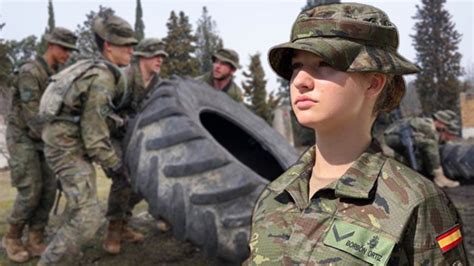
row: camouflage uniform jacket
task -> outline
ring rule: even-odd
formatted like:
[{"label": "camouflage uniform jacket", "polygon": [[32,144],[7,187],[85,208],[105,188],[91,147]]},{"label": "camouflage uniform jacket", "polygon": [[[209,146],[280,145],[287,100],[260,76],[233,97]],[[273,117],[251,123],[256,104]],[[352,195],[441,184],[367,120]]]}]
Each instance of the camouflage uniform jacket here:
[{"label": "camouflage uniform jacket", "polygon": [[[227,86],[222,89],[222,91],[226,93],[233,99],[238,102],[242,102],[243,100],[242,91],[239,86],[235,83],[233,79],[227,85]],[[213,79],[212,72],[209,72],[205,74],[196,78],[197,80],[205,82],[211,86],[212,88],[213,86]]]},{"label": "camouflage uniform jacket", "polygon": [[463,245],[459,243],[443,254],[435,238],[460,222],[455,210],[444,194],[425,178],[403,165],[382,155],[377,145],[373,145],[359,157],[343,176],[316,193],[311,200],[308,200],[308,187],[314,161],[315,147],[311,148],[302,155],[298,162],[265,188],[258,200],[253,213],[250,245],[251,255],[247,261],[252,265],[371,265],[381,265],[385,264],[398,265],[467,265]]},{"label": "camouflage uniform jacket", "polygon": [[54,121],[46,125],[49,129],[44,131],[42,137],[44,142],[48,145],[61,150],[78,153],[84,155],[97,162],[104,168],[111,168],[116,166],[121,163],[121,159],[113,147],[110,135],[110,130],[114,125],[115,121],[111,117],[115,115],[115,111],[122,102],[125,94],[126,88],[125,82],[120,71],[109,63],[106,65],[100,65],[92,68],[75,81],[64,97],[63,106]]},{"label": "camouflage uniform jacket", "polygon": [[121,113],[125,113],[128,115],[134,115],[139,112],[140,106],[143,101],[148,93],[150,91],[159,83],[160,79],[158,74],[155,74],[147,86],[145,87],[140,69],[138,62],[134,62],[126,68],[125,68],[124,72],[127,78],[127,84],[128,92],[130,97],[127,97],[127,101]]},{"label": "camouflage uniform jacket", "polygon": [[8,119],[9,126],[14,126],[23,131],[28,136],[34,140],[37,141],[41,140],[41,126],[37,118],[41,96],[44,92],[48,84],[48,79],[55,72],[47,64],[43,57],[37,56],[35,60],[27,62],[21,66],[17,75],[16,86],[12,99],[12,103]]},{"label": "camouflage uniform jacket", "polygon": [[413,130],[414,137],[427,138],[432,139],[438,141],[439,135],[436,130],[433,119],[426,117],[408,117],[397,121],[385,130],[384,134],[399,134],[403,125],[408,124]]}]

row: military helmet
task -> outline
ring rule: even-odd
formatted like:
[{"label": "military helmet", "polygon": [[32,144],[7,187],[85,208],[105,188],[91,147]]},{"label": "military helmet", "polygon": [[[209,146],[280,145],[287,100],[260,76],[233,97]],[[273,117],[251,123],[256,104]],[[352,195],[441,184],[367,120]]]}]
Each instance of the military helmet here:
[{"label": "military helmet", "polygon": [[128,22],[123,19],[115,15],[111,15],[104,18],[102,17],[95,17],[93,25],[93,32],[100,36],[104,40],[112,44],[117,45],[134,45],[138,43],[134,36],[134,32],[131,26]]},{"label": "military helmet", "polygon": [[65,28],[60,27],[56,27],[49,33],[45,34],[45,40],[49,43],[56,44],[68,49],[77,51],[76,42],[78,38],[73,32]]},{"label": "military helmet", "polygon": [[[441,122],[446,125],[449,125],[455,122],[455,117],[453,117],[451,113],[447,110],[442,110],[438,111],[433,114],[433,118]],[[455,113],[451,111],[454,115],[455,115]]]},{"label": "military helmet", "polygon": [[136,57],[137,56],[148,58],[161,55],[161,56],[168,57],[168,53],[165,50],[165,43],[161,40],[157,38],[147,38],[140,41],[140,42],[135,48],[133,53]]},{"label": "military helmet", "polygon": [[239,57],[236,51],[232,50],[233,49],[221,48],[223,49],[219,49],[216,53],[213,54],[212,59],[214,62],[216,58],[231,65],[236,69],[240,68],[241,67],[239,64]]},{"label": "military helmet", "polygon": [[322,5],[301,12],[293,24],[290,41],[273,47],[269,52],[269,62],[274,71],[283,78],[290,80],[292,74],[291,65],[292,54],[294,50],[301,50],[309,52],[321,57],[324,61],[336,69],[347,72],[378,72],[397,75],[415,73],[419,71],[418,67],[397,53],[399,38],[397,30],[395,26],[384,12],[372,6],[354,3],[334,4]]}]

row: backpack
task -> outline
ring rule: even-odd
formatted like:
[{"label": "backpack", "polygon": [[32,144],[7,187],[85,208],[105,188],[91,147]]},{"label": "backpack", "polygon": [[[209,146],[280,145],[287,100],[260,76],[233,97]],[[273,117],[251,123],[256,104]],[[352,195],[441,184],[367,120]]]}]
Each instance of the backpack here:
[{"label": "backpack", "polygon": [[[39,109],[39,116],[42,121],[50,121],[58,115],[63,105],[65,96],[72,86],[75,81],[79,79],[91,69],[95,67],[112,67],[120,71],[117,67],[112,64],[108,64],[106,61],[90,59],[84,59],[86,60],[81,60],[63,70],[50,78],[50,82],[42,96]],[[121,74],[120,79],[125,78]]]}]

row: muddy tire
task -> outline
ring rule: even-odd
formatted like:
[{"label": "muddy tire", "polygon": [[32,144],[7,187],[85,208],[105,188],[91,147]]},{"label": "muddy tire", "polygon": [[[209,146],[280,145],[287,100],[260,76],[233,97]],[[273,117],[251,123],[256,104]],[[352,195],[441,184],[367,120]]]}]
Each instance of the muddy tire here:
[{"label": "muddy tire", "polygon": [[142,111],[129,126],[125,143],[126,161],[133,177],[134,188],[145,198],[149,205],[149,212],[157,218],[161,217],[171,224],[174,235],[181,240],[188,240],[202,249],[210,256],[216,256],[225,261],[238,264],[248,257],[248,243],[252,209],[257,198],[266,184],[277,177],[298,158],[293,147],[264,121],[253,114],[242,104],[235,102],[225,94],[214,90],[202,82],[175,77],[172,80],[163,80],[149,96],[142,107]]},{"label": "muddy tire", "polygon": [[474,180],[474,144],[470,143],[448,143],[441,148],[441,156],[442,154],[441,162],[445,173],[448,177],[459,180],[464,181],[470,181]]}]

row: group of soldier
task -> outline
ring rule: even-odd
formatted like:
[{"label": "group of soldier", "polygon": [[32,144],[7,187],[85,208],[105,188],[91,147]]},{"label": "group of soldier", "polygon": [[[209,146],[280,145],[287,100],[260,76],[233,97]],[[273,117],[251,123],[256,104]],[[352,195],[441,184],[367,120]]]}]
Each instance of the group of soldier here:
[{"label": "group of soldier", "polygon": [[[57,27],[44,38],[49,42],[45,53],[22,65],[18,72],[7,129],[7,141],[10,158],[12,184],[18,192],[11,214],[8,218],[9,228],[2,241],[10,260],[17,262],[25,262],[31,258],[41,256],[38,265],[60,264],[65,254],[78,253],[81,243],[93,237],[103,221],[96,190],[96,176],[93,162],[101,166],[107,176],[112,179],[106,215],[108,226],[103,248],[107,253],[116,254],[120,252],[122,242],[143,242],[144,236],[127,225],[133,208],[142,198],[131,189],[129,173],[122,156],[121,144],[128,120],[138,113],[145,98],[160,81],[159,72],[168,55],[163,41],[157,38],[145,38],[139,44],[129,23],[116,15],[105,18],[96,18],[92,28],[100,57],[83,62],[79,62],[54,75],[58,68],[65,63],[76,48],[77,35],[64,28]],[[448,111],[439,111],[430,118],[406,118],[394,123],[383,134],[385,143],[403,158],[410,151],[403,142],[401,128],[408,126],[412,129],[412,138],[422,161],[417,164],[433,177],[439,187],[454,187],[460,184],[445,177],[440,162],[438,143],[451,140],[459,130],[459,125],[455,123],[455,113]],[[212,56],[213,66],[211,71],[196,78],[225,93],[236,101],[242,102],[242,92],[233,79],[234,73],[240,68],[238,54],[230,49],[220,49]],[[59,184],[67,200],[64,222],[48,244],[45,243],[45,231]],[[48,109],[49,97],[55,98],[59,95],[61,104],[52,117],[46,118],[40,115],[40,109]],[[46,95],[45,91],[51,81],[56,83],[60,78],[70,81],[60,94]],[[22,235],[27,230],[27,241],[23,244]]]},{"label": "group of soldier", "polygon": [[[77,36],[68,29],[57,27],[44,37],[49,42],[46,52],[21,66],[16,75],[15,89],[7,126],[7,141],[10,159],[12,185],[18,190],[11,214],[8,218],[9,229],[1,241],[10,260],[23,263],[34,257],[40,257],[38,265],[61,264],[66,254],[78,254],[81,243],[93,237],[103,222],[96,189],[96,175],[93,163],[98,164],[112,181],[106,215],[108,226],[103,246],[106,252],[116,254],[120,252],[122,242],[143,242],[144,236],[130,227],[127,223],[132,214],[132,209],[142,198],[131,189],[129,173],[122,156],[121,144],[128,120],[135,116],[146,96],[160,82],[159,71],[167,56],[164,42],[157,38],[147,38],[138,43],[134,36],[134,32],[129,23],[118,16],[109,16],[105,18],[97,17],[94,21],[92,29],[100,57],[80,61],[57,73],[58,68],[65,63],[76,48]],[[224,92],[237,101],[242,101],[242,93],[233,80],[233,75],[240,66],[237,53],[229,49],[222,49],[213,55],[213,71],[197,78],[208,83],[211,87]],[[50,212],[53,207],[58,187],[62,190],[67,200],[64,221],[49,243],[45,243],[45,230]],[[57,106],[51,116],[41,115],[42,110],[48,110],[51,100],[56,100]],[[27,231],[26,243],[22,242],[23,231]],[[64,86],[50,89],[52,82]]]}]

